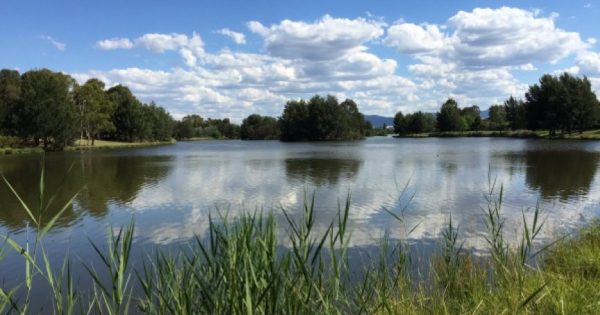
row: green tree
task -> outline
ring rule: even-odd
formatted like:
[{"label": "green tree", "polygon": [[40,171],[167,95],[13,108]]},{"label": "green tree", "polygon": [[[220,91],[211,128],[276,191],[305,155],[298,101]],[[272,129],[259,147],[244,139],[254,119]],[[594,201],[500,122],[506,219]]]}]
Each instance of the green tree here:
[{"label": "green tree", "polygon": [[84,85],[76,87],[74,91],[74,99],[75,103],[79,109],[79,119],[80,137],[83,138],[84,132],[89,142],[90,139],[94,146],[96,141],[101,133],[110,133],[115,131],[116,129],[111,119],[116,107],[115,104],[104,90],[105,84],[99,80],[94,78],[87,81]]},{"label": "green tree", "polygon": [[505,130],[508,126],[508,122],[506,118],[506,111],[504,105],[494,105],[489,108],[489,128],[495,130]]},{"label": "green tree", "polygon": [[281,131],[281,141],[305,141],[309,139],[309,115],[308,104],[302,99],[300,100],[291,100],[287,102],[282,115],[278,119]]},{"label": "green tree", "polygon": [[76,83],[71,77],[62,73],[56,73],[46,69],[28,71],[22,75],[22,104],[21,109],[17,111],[18,123],[21,127],[21,136],[25,138],[32,137],[37,145],[41,139],[46,150],[60,150],[73,141],[77,134],[76,120],[76,107],[72,99],[71,93]]},{"label": "green tree", "polygon": [[440,110],[437,114],[437,127],[439,131],[445,132],[454,131],[458,131],[462,130],[463,124],[457,102],[453,99],[449,98],[442,106]]},{"label": "green tree", "polygon": [[466,107],[460,110],[460,114],[462,118],[463,122],[463,130],[480,130],[481,126],[481,119],[480,110],[478,106],[474,105],[469,107]]},{"label": "green tree", "polygon": [[514,130],[524,129],[527,127],[526,112],[525,104],[522,100],[518,100],[511,95],[510,98],[505,101],[504,104],[506,114],[506,118],[511,129]]},{"label": "green tree", "polygon": [[527,101],[526,106],[528,125],[529,129],[536,130],[544,128],[548,130],[551,135],[555,135],[560,126],[559,121],[559,109],[561,105],[558,96],[562,91],[561,84],[558,78],[548,74],[544,74],[541,78],[538,84],[529,87],[528,91],[525,95]]},{"label": "green tree", "polygon": [[187,120],[181,120],[183,121],[179,121],[175,122],[174,131],[174,137],[178,140],[189,139],[194,137],[195,136],[193,123],[191,121]]},{"label": "green tree", "polygon": [[112,117],[112,122],[116,128],[115,133],[115,138],[121,140],[132,142],[137,139],[142,140],[146,132],[144,125],[144,110],[142,104],[135,97],[128,88],[122,85],[118,85],[109,89],[107,92],[111,100],[117,105]]},{"label": "green tree", "polygon": [[171,140],[173,134],[174,126],[174,121],[172,117],[163,107],[157,106],[155,102],[152,102],[148,105],[143,105],[146,111],[145,118],[147,125],[151,127],[150,134],[148,138],[154,141],[167,141]]},{"label": "green tree", "polygon": [[399,110],[394,117],[394,132],[399,135],[405,135],[406,133],[406,125],[403,113]]},{"label": "green tree", "polygon": [[18,111],[21,105],[21,76],[17,70],[2,69],[0,72],[0,134],[12,135],[15,134],[13,119],[14,121],[13,113]]},{"label": "green tree", "polygon": [[275,118],[266,116],[261,116],[257,114],[252,114],[243,120],[241,127],[240,134],[242,140],[275,140],[280,138],[280,128],[278,122]]}]

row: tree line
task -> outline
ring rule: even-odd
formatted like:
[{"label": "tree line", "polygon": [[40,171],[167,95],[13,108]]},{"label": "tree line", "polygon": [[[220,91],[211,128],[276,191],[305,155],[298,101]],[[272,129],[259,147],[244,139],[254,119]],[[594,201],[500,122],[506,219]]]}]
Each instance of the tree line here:
[{"label": "tree line", "polygon": [[534,130],[548,130],[553,137],[557,132],[570,134],[574,131],[581,133],[587,129],[598,127],[600,116],[600,104],[588,78],[577,77],[565,72],[558,76],[546,74],[541,77],[538,84],[531,85],[525,95],[525,101],[511,96],[502,105],[494,105],[489,108],[489,118],[482,120],[479,106],[460,108],[455,100],[451,98],[444,102],[437,113],[424,113],[420,111],[405,115],[401,111],[394,116],[394,132],[400,135],[405,135],[435,132],[449,132],[491,130],[503,131],[525,129]]},{"label": "tree line", "polygon": [[240,127],[230,123],[229,119],[203,119],[197,115],[189,116],[178,122],[162,107],[153,102],[147,104],[138,100],[126,86],[117,85],[107,89],[105,83],[93,77],[80,86],[70,75],[45,69],[35,69],[21,74],[16,70],[2,69],[0,73],[0,136],[4,141],[12,144],[42,146],[47,150],[62,150],[65,146],[72,145],[76,139],[84,139],[94,145],[96,139],[135,142],[136,141],[170,141],[172,137],[181,138],[194,137],[239,138]]}]

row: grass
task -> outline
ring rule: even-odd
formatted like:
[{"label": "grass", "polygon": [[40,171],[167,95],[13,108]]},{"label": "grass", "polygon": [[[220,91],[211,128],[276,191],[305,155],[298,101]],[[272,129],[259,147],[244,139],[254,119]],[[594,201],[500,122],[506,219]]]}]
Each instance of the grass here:
[{"label": "grass", "polygon": [[492,131],[488,130],[480,131],[441,132],[425,133],[404,136],[411,138],[438,137],[494,137],[517,138],[551,139],[552,140],[600,140],[600,129],[595,130],[587,130],[580,134],[579,132],[573,132],[571,135],[567,134],[559,134],[555,136],[550,136],[548,131],[535,131],[527,130],[505,131]]},{"label": "grass", "polygon": [[160,145],[171,144],[177,142],[173,140],[167,141],[143,142],[126,142],[114,141],[96,140],[94,146],[90,145],[92,144],[86,140],[76,140],[74,144],[65,148],[65,150],[79,150],[102,149],[113,149],[133,147],[139,147]]},{"label": "grass", "polygon": [[[509,245],[504,236],[504,218],[502,212],[503,189],[494,192],[495,183],[491,183],[482,215],[487,231],[488,256],[477,256],[465,251],[458,236],[460,228],[450,218],[439,239],[436,253],[425,268],[420,268],[418,254],[412,252],[407,239],[393,240],[385,237],[379,241],[379,255],[363,262],[361,276],[355,275],[349,266],[348,249],[353,233],[347,219],[351,210],[349,197],[339,206],[337,215],[325,232],[318,234],[314,231],[318,213],[314,198],[306,198],[301,216],[293,216],[285,209],[279,209],[285,218],[288,229],[283,240],[278,236],[275,212],[244,212],[235,219],[216,209],[209,218],[209,236],[205,239],[195,238],[181,251],[153,250],[134,266],[131,255],[135,230],[134,220],[117,231],[110,228],[105,246],[90,241],[90,247],[97,252],[100,264],[92,265],[82,261],[95,288],[92,292],[77,291],[72,270],[72,260],[68,255],[60,266],[51,266],[41,241],[64,210],[71,205],[73,198],[52,218],[45,217],[54,197],[44,204],[44,174],[42,170],[39,189],[40,201],[34,208],[22,202],[37,237],[30,243],[19,245],[4,235],[6,250],[12,249],[21,254],[26,274],[21,286],[0,289],[0,312],[5,313],[35,313],[40,310],[29,309],[32,286],[34,278],[41,278],[51,294],[43,311],[59,314],[123,314],[132,313],[157,314],[600,314],[600,221],[593,221],[575,234],[539,245],[538,238],[546,222],[537,206],[528,219],[523,212],[520,241]],[[390,218],[402,222],[404,235],[409,235],[415,227],[405,226],[401,212],[390,212]],[[99,277],[104,272],[109,276]]]}]

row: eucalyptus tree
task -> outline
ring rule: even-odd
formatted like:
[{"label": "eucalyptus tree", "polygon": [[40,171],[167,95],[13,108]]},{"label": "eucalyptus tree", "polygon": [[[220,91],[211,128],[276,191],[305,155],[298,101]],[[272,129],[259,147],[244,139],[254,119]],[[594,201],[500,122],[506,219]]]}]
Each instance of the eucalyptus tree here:
[{"label": "eucalyptus tree", "polygon": [[111,133],[117,130],[111,119],[116,109],[116,104],[105,91],[105,84],[97,78],[91,78],[87,82],[81,86],[76,87],[74,91],[74,100],[79,110],[79,118],[80,138],[86,137],[89,143],[91,139],[91,144],[95,146],[95,140],[98,139],[101,133]]}]

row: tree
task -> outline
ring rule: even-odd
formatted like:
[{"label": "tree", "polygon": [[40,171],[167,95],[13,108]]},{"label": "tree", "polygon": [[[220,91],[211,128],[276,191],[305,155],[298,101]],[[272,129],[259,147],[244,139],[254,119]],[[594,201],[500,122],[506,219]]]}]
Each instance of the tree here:
[{"label": "tree", "polygon": [[170,114],[166,111],[163,107],[157,106],[155,102],[152,102],[148,105],[144,105],[145,113],[145,121],[150,128],[150,132],[149,139],[156,141],[167,141],[171,140],[173,134],[174,126],[174,121]]},{"label": "tree", "polygon": [[502,105],[494,105],[489,108],[489,117],[490,129],[497,130],[504,130],[508,127],[508,123],[506,117],[506,111],[504,106]]},{"label": "tree", "polygon": [[459,111],[458,105],[454,99],[449,98],[442,106],[440,110],[437,114],[437,127],[441,132],[458,131],[462,130],[463,124],[460,114],[460,109]]},{"label": "tree", "polygon": [[527,126],[526,113],[525,104],[522,100],[518,100],[511,95],[510,98],[505,101],[504,104],[506,115],[506,119],[508,123],[510,128],[513,130],[525,129]]},{"label": "tree", "polygon": [[480,130],[481,126],[481,119],[480,110],[478,106],[474,105],[469,107],[466,107],[460,110],[460,114],[462,118],[463,122],[463,130]]},{"label": "tree", "polygon": [[181,120],[183,121],[178,121],[175,123],[174,130],[174,137],[178,140],[189,139],[194,137],[195,136],[194,131],[194,127],[192,121],[188,120]]},{"label": "tree", "polygon": [[586,77],[582,78],[576,77],[566,72],[557,77],[547,74],[541,77],[539,84],[531,86],[526,94],[526,109],[528,126],[532,129],[540,129],[544,128],[548,130],[550,135],[555,135],[557,131],[572,133],[570,132],[576,128],[581,132],[586,128],[593,126],[597,120],[599,107],[597,98],[591,87],[591,84]]},{"label": "tree", "polygon": [[26,138],[33,137],[35,144],[42,140],[45,149],[60,150],[73,141],[77,132],[76,121],[76,109],[71,93],[76,83],[71,77],[62,73],[56,73],[46,69],[28,71],[22,75],[22,96],[23,106],[17,111],[18,121],[22,137]]},{"label": "tree", "polygon": [[141,103],[136,99],[128,88],[122,85],[118,85],[109,89],[107,92],[111,100],[117,105],[112,117],[112,122],[116,128],[115,133],[115,138],[132,142],[137,138],[141,141],[147,133],[145,129],[143,120],[144,116],[143,107]]},{"label": "tree", "polygon": [[241,127],[240,134],[242,140],[274,140],[279,139],[280,135],[280,130],[279,125],[276,119],[272,117],[264,116],[264,117],[257,114],[252,114],[243,120]]},{"label": "tree", "polygon": [[21,105],[21,77],[18,71],[13,70],[4,69],[0,71],[0,134],[7,134],[11,135],[15,133],[13,121],[14,120],[13,113],[18,111]]},{"label": "tree", "polygon": [[115,104],[104,90],[105,84],[99,80],[94,78],[87,81],[84,85],[76,87],[74,91],[74,99],[75,103],[79,109],[79,117],[80,137],[83,138],[84,132],[88,140],[92,140],[92,146],[95,145],[95,141],[99,136],[100,133],[110,133],[116,130],[115,126],[111,120],[111,118],[115,110]]},{"label": "tree", "polygon": [[324,98],[318,95],[316,95],[310,99],[308,103],[303,100],[297,101],[289,101],[286,106],[282,115],[279,119],[281,131],[281,141],[301,141],[305,140],[318,141],[347,140],[353,140],[364,139],[365,133],[364,116],[359,112],[358,107],[354,101],[349,98],[340,104],[334,96],[329,95]]},{"label": "tree", "polygon": [[298,100],[300,101],[292,100],[287,102],[282,115],[278,119],[281,131],[281,141],[305,141],[309,139],[309,113],[308,106],[304,99]]},{"label": "tree", "polygon": [[557,96],[561,93],[561,85],[557,77],[547,74],[546,74],[541,77],[539,86],[538,84],[529,87],[528,91],[525,95],[527,101],[526,106],[528,125],[529,129],[536,130],[544,128],[548,130],[550,135],[554,135],[560,126],[559,121],[559,114],[560,100]]},{"label": "tree", "polygon": [[397,112],[394,118],[394,132],[399,135],[404,135],[406,132],[405,128],[406,128],[404,117],[404,116],[400,110],[399,112]]}]

